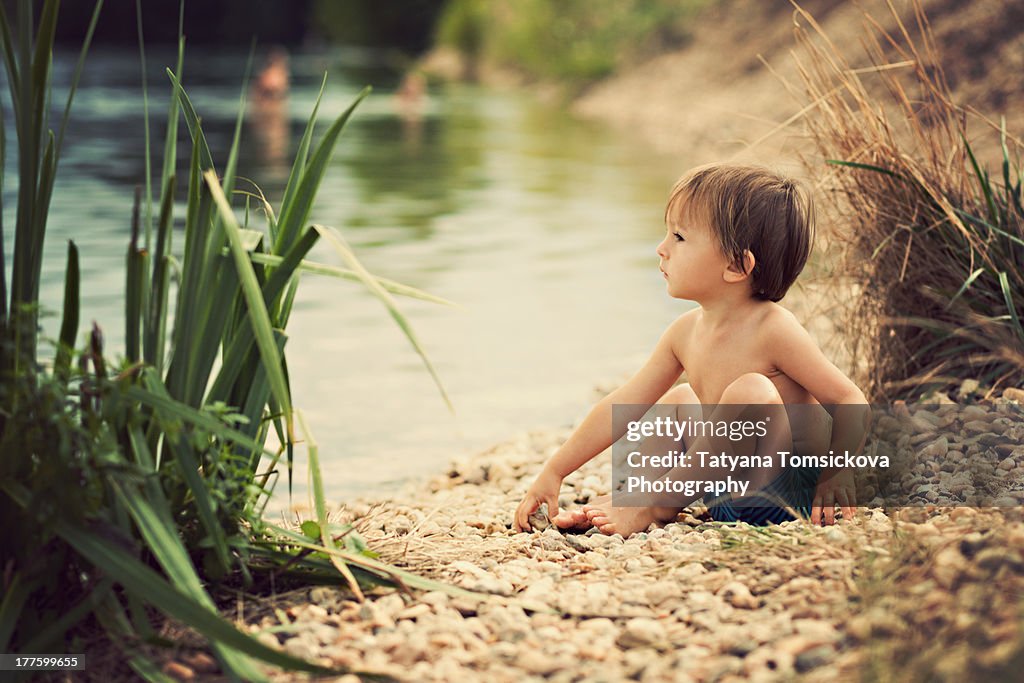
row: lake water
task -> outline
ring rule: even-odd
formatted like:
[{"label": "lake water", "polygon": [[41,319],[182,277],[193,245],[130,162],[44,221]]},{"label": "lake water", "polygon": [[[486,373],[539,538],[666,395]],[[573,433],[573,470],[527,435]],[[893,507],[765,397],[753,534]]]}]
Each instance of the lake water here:
[{"label": "lake water", "polygon": [[[664,328],[686,306],[667,297],[654,250],[662,234],[666,194],[687,161],[656,156],[627,137],[520,92],[503,92],[462,85],[430,89],[417,117],[402,116],[394,95],[400,75],[353,52],[291,55],[291,96],[271,118],[247,118],[238,173],[259,184],[276,207],[297,144],[325,72],[329,79],[321,108],[321,132],[366,83],[375,86],[343,135],[313,211],[311,220],[340,228],[370,271],[460,303],[460,310],[406,299],[399,300],[451,397],[456,414],[449,413],[418,357],[379,302],[354,283],[304,275],[289,328],[288,356],[295,404],[303,410],[320,447],[328,498],[337,502],[360,493],[390,491],[408,479],[439,471],[452,459],[530,429],[563,426],[582,416],[594,398],[594,384],[639,368]],[[42,303],[55,311],[61,302],[66,241],[73,237],[81,250],[83,326],[96,319],[105,330],[108,354],[123,353],[124,265],[133,189],[144,177],[143,115],[138,60],[134,51],[95,50],[78,93],[53,202],[45,252]],[[238,104],[246,55],[193,49],[187,57],[183,81],[201,117],[219,168],[223,168]],[[168,89],[163,69],[173,62],[169,52],[148,53],[153,139],[162,142]],[[14,164],[12,143],[5,192],[6,254],[12,254]],[[305,502],[305,454],[298,449],[294,502]],[[66,82],[72,58],[58,54],[56,82]],[[334,253],[320,244],[310,258],[341,265]],[[49,319],[45,331],[55,337],[58,321]]]}]

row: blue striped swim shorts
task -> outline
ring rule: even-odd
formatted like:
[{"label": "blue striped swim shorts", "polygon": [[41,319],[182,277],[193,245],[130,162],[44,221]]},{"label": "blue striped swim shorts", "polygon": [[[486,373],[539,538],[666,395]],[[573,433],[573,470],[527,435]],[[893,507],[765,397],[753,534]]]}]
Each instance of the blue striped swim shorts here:
[{"label": "blue striped swim shorts", "polygon": [[721,498],[708,503],[708,510],[713,520],[724,522],[744,522],[754,525],[776,524],[795,519],[781,504],[787,504],[804,517],[809,517],[814,494],[820,474],[820,467],[796,467],[785,469],[765,487],[740,499],[734,500]]}]

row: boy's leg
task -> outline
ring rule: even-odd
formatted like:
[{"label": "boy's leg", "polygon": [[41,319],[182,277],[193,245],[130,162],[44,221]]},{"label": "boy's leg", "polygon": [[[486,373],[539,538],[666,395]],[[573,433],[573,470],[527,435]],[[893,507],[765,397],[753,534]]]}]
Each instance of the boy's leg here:
[{"label": "boy's leg", "polygon": [[[678,421],[684,421],[689,417],[696,419],[702,419],[701,407],[696,394],[688,383],[683,383],[671,389],[649,409],[642,419],[649,420],[656,416],[666,416]],[[555,525],[561,528],[588,528],[592,526],[583,508],[573,510],[562,510],[554,519]],[[645,452],[667,452],[672,449],[684,451],[688,448],[685,441],[681,443],[669,437],[652,437],[644,438],[640,443],[640,448]],[[664,477],[672,468],[669,467],[647,467],[633,469],[637,473],[654,480]],[[592,499],[588,504],[601,506],[610,504],[611,494]],[[614,445],[612,449],[614,455],[616,449]],[[665,413],[668,408],[671,412]],[[612,482],[614,488],[616,482]]]},{"label": "boy's leg", "polygon": [[[790,448],[791,436],[785,408],[774,384],[764,375],[750,373],[740,377],[728,386],[708,419],[713,423],[769,419],[771,426],[764,438],[751,437],[733,442],[726,438],[700,437],[691,440],[687,450],[691,466],[672,469],[662,476],[677,481],[685,480],[724,481],[728,476],[751,482],[748,490],[766,486],[781,469],[776,452]],[[626,504],[614,505],[609,501],[584,506],[589,522],[604,533],[619,533],[625,536],[644,530],[652,523],[671,521],[683,507],[704,496],[703,491],[689,497],[681,493],[631,495]],[[773,467],[759,468],[700,467],[697,453],[702,451],[713,454],[772,456]]]}]

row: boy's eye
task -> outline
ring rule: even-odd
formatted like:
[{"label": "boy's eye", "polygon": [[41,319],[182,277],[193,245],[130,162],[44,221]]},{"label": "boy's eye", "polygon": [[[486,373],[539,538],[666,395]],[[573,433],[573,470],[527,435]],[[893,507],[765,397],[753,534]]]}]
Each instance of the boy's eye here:
[{"label": "boy's eye", "polygon": [[673,234],[676,240],[680,242],[684,240],[683,236],[678,232],[674,232]]}]

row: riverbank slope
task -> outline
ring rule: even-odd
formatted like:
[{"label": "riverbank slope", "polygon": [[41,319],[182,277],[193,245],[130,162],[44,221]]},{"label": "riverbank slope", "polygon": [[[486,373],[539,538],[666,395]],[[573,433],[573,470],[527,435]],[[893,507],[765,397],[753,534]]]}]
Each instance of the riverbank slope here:
[{"label": "riverbank slope", "polygon": [[[597,83],[572,104],[575,112],[629,129],[656,148],[684,156],[688,162],[700,163],[725,157],[793,164],[813,148],[803,138],[800,117],[814,115],[813,109],[806,111],[795,59],[804,59],[793,37],[794,18],[806,26],[809,22],[796,16],[789,2],[756,3],[726,0],[712,5],[699,16],[693,41],[681,49],[669,52]],[[924,0],[923,4],[936,41],[942,67],[956,101],[996,122],[1005,115],[1009,132],[1024,130],[1024,7],[1017,3],[988,0],[970,3]],[[900,27],[883,0],[854,3],[821,0],[801,3],[817,20],[824,34],[839,47],[854,68],[870,67],[861,45],[870,14],[887,31],[898,32]],[[980,141],[980,155],[992,165],[998,160],[997,140],[978,124],[971,131],[986,139]],[[915,32],[914,16],[908,2],[893,3],[908,30]],[[862,77],[869,88],[881,86],[867,73]],[[896,63],[903,57],[890,49],[891,60]]]}]

